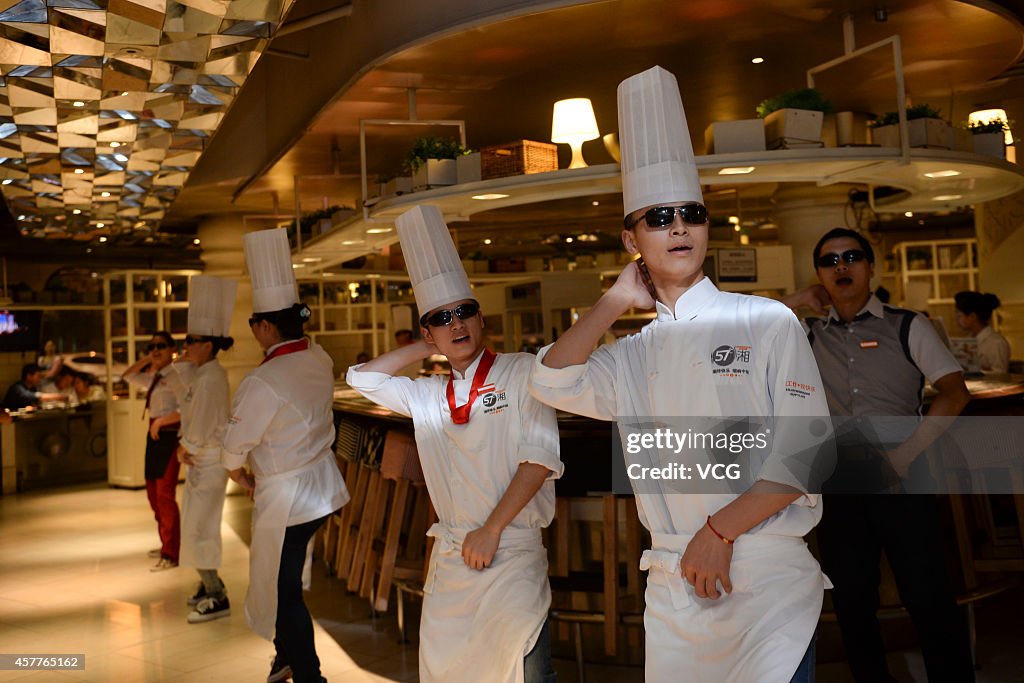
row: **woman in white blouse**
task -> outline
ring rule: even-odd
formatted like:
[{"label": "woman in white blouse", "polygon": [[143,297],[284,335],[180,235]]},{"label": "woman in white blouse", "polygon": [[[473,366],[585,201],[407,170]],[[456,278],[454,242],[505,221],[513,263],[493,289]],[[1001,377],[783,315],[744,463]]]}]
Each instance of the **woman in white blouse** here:
[{"label": "woman in white blouse", "polygon": [[996,294],[971,291],[963,291],[955,294],[956,320],[958,325],[977,339],[981,371],[1006,374],[1009,370],[1010,350],[1008,341],[991,327],[992,314],[1001,304]]}]

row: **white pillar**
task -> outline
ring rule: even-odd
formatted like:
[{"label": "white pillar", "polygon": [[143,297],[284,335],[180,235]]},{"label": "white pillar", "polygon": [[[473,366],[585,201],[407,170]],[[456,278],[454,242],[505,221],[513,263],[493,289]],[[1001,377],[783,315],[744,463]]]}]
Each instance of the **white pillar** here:
[{"label": "white pillar", "polygon": [[[779,227],[779,243],[792,246],[796,289],[800,289],[819,282],[812,261],[813,248],[823,234],[836,227],[848,227],[846,221],[849,214],[846,210],[850,186],[843,184],[821,187],[811,184],[792,184],[784,186],[772,196],[776,207],[772,215]],[[876,277],[880,275],[880,264],[876,268]],[[880,257],[876,249],[876,264]]]},{"label": "white pillar", "polygon": [[262,351],[252,335],[247,322],[252,312],[252,295],[251,282],[246,271],[243,248],[243,236],[244,232],[242,216],[213,216],[200,224],[198,231],[202,249],[202,260],[206,265],[205,274],[239,280],[238,293],[230,330],[235,342],[233,349],[218,354],[218,359],[227,371],[231,388],[233,392],[245,375],[263,359]]}]

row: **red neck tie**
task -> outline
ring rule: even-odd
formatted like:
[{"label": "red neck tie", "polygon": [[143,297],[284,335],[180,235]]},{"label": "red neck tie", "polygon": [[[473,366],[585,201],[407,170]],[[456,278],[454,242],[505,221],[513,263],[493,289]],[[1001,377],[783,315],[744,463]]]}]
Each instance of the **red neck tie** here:
[{"label": "red neck tie", "polygon": [[450,378],[446,388],[446,395],[452,419],[455,424],[465,424],[469,422],[471,409],[478,395],[480,387],[484,385],[487,376],[496,357],[493,352],[485,348],[473,380],[467,403],[462,406],[456,407],[454,387],[454,376]]}]

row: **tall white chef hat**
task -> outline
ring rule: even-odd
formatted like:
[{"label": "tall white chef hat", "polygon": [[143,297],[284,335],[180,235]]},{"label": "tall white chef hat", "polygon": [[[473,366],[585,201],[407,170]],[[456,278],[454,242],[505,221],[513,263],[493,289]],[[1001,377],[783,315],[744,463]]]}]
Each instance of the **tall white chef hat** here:
[{"label": "tall white chef hat", "polygon": [[441,306],[461,300],[474,298],[468,279],[447,226],[439,209],[431,205],[417,205],[397,218],[396,225],[406,264],[414,291],[420,317]]},{"label": "tall white chef hat", "polygon": [[657,66],[626,79],[618,87],[618,107],[624,216],[644,207],[670,202],[691,201],[703,203],[694,155],[676,78],[663,68]]},{"label": "tall white chef hat", "polygon": [[262,313],[283,310],[299,302],[297,286],[291,261],[291,254],[286,231],[282,229],[269,229],[244,234],[244,247],[245,257],[252,283],[253,313]]},{"label": "tall white chef hat", "polygon": [[237,280],[204,275],[191,276],[189,283],[189,300],[187,330],[190,335],[228,337],[230,332],[230,327],[236,296],[238,284]]}]

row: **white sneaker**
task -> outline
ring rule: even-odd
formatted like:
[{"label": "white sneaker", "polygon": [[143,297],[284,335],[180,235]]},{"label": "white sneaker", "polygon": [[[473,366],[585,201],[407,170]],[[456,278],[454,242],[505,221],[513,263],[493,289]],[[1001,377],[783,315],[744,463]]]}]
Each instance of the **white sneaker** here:
[{"label": "white sneaker", "polygon": [[178,563],[168,558],[161,557],[159,561],[155,565],[150,568],[150,572],[160,572],[178,567]]},{"label": "white sneaker", "polygon": [[210,597],[206,597],[199,601],[195,608],[187,617],[188,623],[199,623],[225,617],[230,616],[230,604],[226,595],[220,598]]}]

